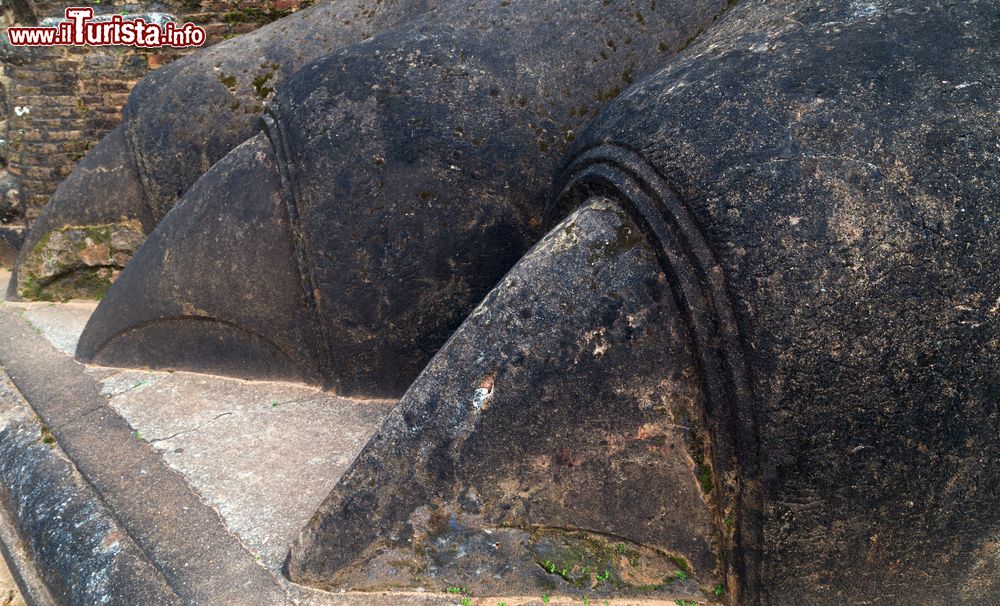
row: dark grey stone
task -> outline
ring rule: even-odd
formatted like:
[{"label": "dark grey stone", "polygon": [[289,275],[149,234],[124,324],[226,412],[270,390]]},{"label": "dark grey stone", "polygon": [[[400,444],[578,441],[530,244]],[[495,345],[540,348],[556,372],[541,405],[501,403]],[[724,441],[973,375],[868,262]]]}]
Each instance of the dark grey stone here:
[{"label": "dark grey stone", "polygon": [[0,372],[0,504],[12,517],[21,545],[30,555],[35,570],[53,599],[61,604],[160,605],[183,603],[139,548],[121,528],[113,516],[59,448],[49,427],[34,417],[4,372]]},{"label": "dark grey stone", "polygon": [[21,222],[22,206],[18,179],[3,169],[0,173],[0,267],[11,267],[24,240],[24,231]]},{"label": "dark grey stone", "polygon": [[569,159],[554,220],[596,191],[622,202],[663,250],[666,271],[686,314],[705,389],[716,473],[738,480],[717,495],[735,512],[734,574],[741,582],[734,594],[740,604],[978,604],[999,602],[1000,474],[996,473],[1000,392],[998,310],[1000,306],[1000,238],[993,225],[1000,193],[1000,164],[996,162],[1000,63],[1000,6],[994,2],[879,1],[834,3],[798,0],[742,4],[669,66],[622,96],[581,136]]},{"label": "dark grey stone", "polygon": [[[614,398],[662,372],[679,369],[709,439],[705,451],[714,490],[708,492],[727,604],[980,604],[1000,601],[1000,478],[993,468],[999,455],[1000,335],[995,322],[1000,301],[1000,240],[991,225],[1000,187],[996,150],[1000,8],[993,2],[799,2],[747,2],[670,64],[615,100],[574,145],[548,216],[552,225],[582,204],[593,213],[595,200],[627,213],[643,237],[622,259],[601,253],[601,228],[572,214],[516,266],[439,352],[304,531],[288,562],[292,578],[330,588],[396,581],[409,573],[489,585],[491,578],[521,588],[531,577],[516,564],[535,557],[535,535],[523,531],[572,500],[532,491],[542,444],[589,444],[589,415],[606,414],[627,425],[645,401],[640,397]],[[592,477],[583,479],[599,495],[559,521],[564,532],[615,527],[619,515],[629,516],[607,485]],[[634,323],[591,318],[606,300],[626,317],[663,323],[663,335],[644,324],[596,360],[578,353],[592,330]],[[481,566],[479,534],[489,529],[517,538],[492,565]],[[656,266],[674,307],[641,298]],[[555,243],[569,238],[567,220],[592,257],[583,265]],[[662,538],[643,534],[634,514],[626,538],[668,550]],[[475,406],[480,377],[489,378],[491,406],[483,413]],[[647,336],[665,350],[689,353],[666,361],[644,345]],[[677,493],[653,488],[649,503],[667,507]],[[431,512],[447,516],[438,535],[425,521]],[[580,411],[575,424],[559,425],[562,410]]]},{"label": "dark grey stone", "polygon": [[596,199],[564,221],[526,255],[474,311],[431,362],[319,510],[291,552],[288,568],[292,580],[331,589],[373,590],[391,587],[462,588],[474,595],[587,594],[593,599],[625,595],[710,600],[723,581],[721,516],[711,503],[716,481],[708,460],[695,358],[687,346],[686,329],[657,256],[627,215],[613,204]]},{"label": "dark grey stone", "polygon": [[[571,3],[467,1],[439,8],[369,41],[337,51],[305,67],[280,88],[268,113],[267,141],[222,162],[201,180],[163,224],[154,244],[143,249],[102,302],[79,343],[78,358],[110,364],[198,369],[203,363],[189,331],[171,332],[159,326],[182,315],[254,335],[254,342],[270,342],[299,369],[289,378],[320,376],[329,387],[343,395],[399,396],[470,310],[541,234],[542,211],[562,152],[599,109],[634,79],[659,66],[726,8],[723,0],[657,2],[654,9],[633,2]],[[241,376],[258,376],[257,367],[242,362],[256,355],[257,346],[234,344],[212,349],[210,368],[242,366]],[[202,226],[196,215],[218,221],[215,227]],[[219,284],[233,285],[227,296],[218,296]],[[285,212],[273,206],[276,198],[286,203]]]},{"label": "dark grey stone", "polygon": [[[79,357],[105,365],[137,364],[161,368],[184,368],[244,378],[301,380],[313,383],[322,383],[322,357],[317,349],[315,320],[304,303],[304,294],[275,162],[263,135],[258,135],[234,150],[212,168],[150,236],[117,287],[112,289],[88,324],[77,350]],[[240,243],[232,255],[209,252],[204,243]],[[241,191],[221,204],[218,193],[231,190]],[[132,287],[133,281],[156,277],[139,288]],[[94,334],[113,326],[111,335]],[[150,321],[149,312],[156,309],[157,321]],[[101,347],[108,338],[114,339],[112,347]],[[198,284],[192,284],[192,276],[200,276]]]},{"label": "dark grey stone", "polygon": [[24,231],[22,227],[18,226],[8,226],[0,225],[0,267],[11,267],[24,240]]},{"label": "dark grey stone", "polygon": [[[219,159],[259,130],[260,113],[279,83],[309,61],[405,21],[435,5],[437,0],[329,0],[298,12],[255,31],[204,49],[150,73],[135,86],[123,111],[123,123],[86,156],[74,173],[59,187],[34,223],[8,289],[9,298],[99,298],[107,288],[109,274],[68,254],[63,262],[65,278],[52,287],[36,282],[30,268],[45,263],[36,247],[52,233],[69,228],[127,223],[141,225],[141,235],[148,234],[191,185]],[[123,267],[127,257],[113,264],[116,271]],[[22,48],[9,47],[6,52],[24,54]]]},{"label": "dark grey stone", "polygon": [[6,170],[0,170],[0,225],[10,224],[19,220],[22,214],[22,208],[19,182],[17,178]]}]

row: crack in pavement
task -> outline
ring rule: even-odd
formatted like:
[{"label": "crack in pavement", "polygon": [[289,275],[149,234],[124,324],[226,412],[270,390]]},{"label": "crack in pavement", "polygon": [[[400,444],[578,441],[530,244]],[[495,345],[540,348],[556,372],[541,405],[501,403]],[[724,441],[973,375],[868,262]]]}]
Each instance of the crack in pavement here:
[{"label": "crack in pavement", "polygon": [[170,435],[163,437],[147,439],[146,442],[150,444],[166,441],[185,434],[195,433],[217,419],[235,414],[234,412],[228,411],[229,412],[224,412],[217,415],[207,422],[196,425],[193,429],[183,429]]}]

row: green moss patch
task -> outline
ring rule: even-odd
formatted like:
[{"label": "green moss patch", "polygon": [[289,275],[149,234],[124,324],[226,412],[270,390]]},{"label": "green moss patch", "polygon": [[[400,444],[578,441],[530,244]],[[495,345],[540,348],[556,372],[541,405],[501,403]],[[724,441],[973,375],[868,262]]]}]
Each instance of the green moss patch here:
[{"label": "green moss patch", "polygon": [[18,270],[18,295],[27,300],[65,301],[71,299],[101,299],[146,236],[136,221],[96,225],[68,226],[46,233],[31,250]]},{"label": "green moss patch", "polygon": [[[640,594],[660,590],[679,582],[687,581],[691,571],[687,560],[679,555],[667,554],[649,547],[625,541],[613,541],[604,536],[582,531],[568,531],[553,529],[544,529],[533,532],[532,549],[535,563],[547,573],[580,590],[591,591],[598,593],[617,593]],[[555,588],[547,583],[547,588]]]}]

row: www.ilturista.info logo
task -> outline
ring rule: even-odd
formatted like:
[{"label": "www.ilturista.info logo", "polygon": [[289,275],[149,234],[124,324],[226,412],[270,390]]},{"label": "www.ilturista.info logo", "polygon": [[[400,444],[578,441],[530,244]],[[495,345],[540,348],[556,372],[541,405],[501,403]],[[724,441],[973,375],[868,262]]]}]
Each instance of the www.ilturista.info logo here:
[{"label": "www.ilturista.info logo", "polygon": [[85,46],[124,45],[151,48],[167,46],[178,48],[202,46],[207,35],[202,27],[189,23],[178,25],[171,21],[160,24],[147,22],[139,16],[134,18],[117,14],[95,16],[92,7],[71,7],[65,9],[65,19],[54,26],[40,27],[8,27],[8,37],[12,46]]}]

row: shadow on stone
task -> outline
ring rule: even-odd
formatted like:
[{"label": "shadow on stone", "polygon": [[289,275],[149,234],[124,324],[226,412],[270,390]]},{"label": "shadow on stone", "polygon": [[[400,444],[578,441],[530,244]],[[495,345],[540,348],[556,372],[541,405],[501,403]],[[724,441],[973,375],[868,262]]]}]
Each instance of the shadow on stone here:
[{"label": "shadow on stone", "polygon": [[[266,132],[276,162],[266,186],[288,206],[285,229],[294,243],[294,254],[274,256],[276,266],[298,263],[303,307],[295,317],[309,317],[309,338],[293,346],[318,353],[312,360],[330,389],[347,396],[398,397],[473,307],[539,237],[546,198],[562,152],[599,109],[633,80],[657,67],[709,24],[726,6],[721,0],[661,2],[640,18],[614,5],[535,2],[502,3],[469,1],[436,10],[364,43],[334,52],[304,68],[280,87],[268,111]],[[203,237],[160,234],[156,248],[145,247],[134,262],[141,266],[111,290],[81,341],[81,359],[87,360],[113,336],[130,331],[133,323],[174,316],[177,310],[212,305],[211,317],[252,331],[274,342],[287,336],[281,324],[260,326],[259,318],[286,318],[293,292],[283,295],[281,307],[268,308],[277,288],[242,252],[259,246],[259,229],[277,240],[277,226],[261,225]],[[169,216],[173,226],[194,221],[177,216],[213,207],[212,216],[240,215],[223,207],[244,204],[244,196],[264,196],[212,170]],[[248,308],[237,299],[204,297],[223,271],[241,276],[241,294],[256,301]],[[215,265],[202,262],[198,272],[159,274],[160,258],[181,259],[193,256],[220,261]],[[125,350],[106,349],[101,359],[118,367],[148,363]],[[182,333],[155,344],[162,352],[186,350]],[[232,355],[245,360],[248,354],[233,349]]]},{"label": "shadow on stone", "polygon": [[292,580],[331,589],[425,588],[440,591],[455,585],[475,595],[585,594],[595,597],[634,595],[704,599],[722,580],[712,472],[697,373],[682,320],[655,254],[625,214],[611,203],[597,199],[561,223],[513,268],[433,359],[312,520],[291,552],[288,568]]},{"label": "shadow on stone", "polygon": [[67,277],[50,287],[46,279],[37,280],[35,274],[39,260],[38,246],[55,232],[73,231],[79,226],[142,225],[136,237],[138,243],[146,236],[202,174],[235,147],[259,131],[260,114],[276,87],[301,66],[340,47],[355,43],[422,13],[438,3],[434,0],[327,0],[237,38],[217,44],[151,72],[135,86],[123,111],[123,123],[96,146],[57,190],[31,229],[22,257],[17,261],[9,295],[32,299],[99,298],[135,250],[130,246],[113,265],[91,263],[74,246],[60,250],[62,272]]}]

